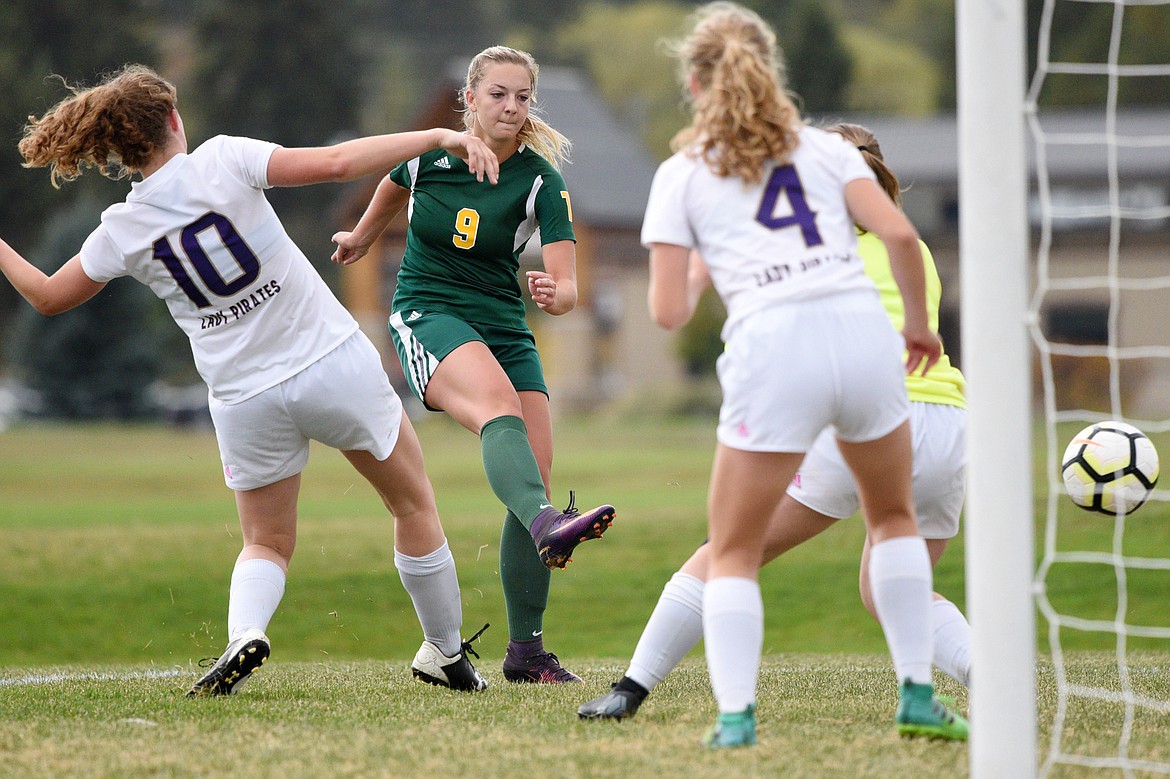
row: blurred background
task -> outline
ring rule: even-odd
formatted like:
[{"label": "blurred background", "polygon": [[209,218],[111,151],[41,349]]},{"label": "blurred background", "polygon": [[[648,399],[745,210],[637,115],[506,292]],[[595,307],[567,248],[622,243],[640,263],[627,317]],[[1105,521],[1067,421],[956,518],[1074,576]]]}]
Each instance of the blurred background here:
[{"label": "blurred background", "polygon": [[[660,334],[645,314],[645,253],[637,240],[651,175],[686,117],[674,64],[659,44],[680,34],[695,3],[654,0],[380,0],[104,0],[4,0],[0,13],[0,236],[49,273],[75,254],[105,207],[122,199],[129,185],[92,174],[54,191],[44,170],[23,170],[16,146],[24,123],[68,94],[60,79],[86,86],[128,61],[150,64],[175,83],[192,147],[220,132],[262,138],[288,146],[328,144],[358,135],[458,123],[456,97],[470,56],[488,45],[504,43],[533,52],[541,66],[536,110],[574,141],[573,161],[564,172],[574,199],[583,305],[570,318],[532,317],[559,413],[618,404],[710,412],[718,405],[712,374],[723,310],[712,296],[682,334]],[[791,87],[812,122],[856,121],[873,128],[904,187],[907,211],[933,250],[944,282],[943,335],[959,364],[954,19],[953,0],[745,0],[774,25],[785,53]],[[0,287],[0,426],[22,418],[152,420],[207,425],[205,396],[183,335],[146,288],[122,278],[88,304],[50,320],[35,314],[6,283]],[[384,328],[405,226],[396,223],[367,262],[340,271],[329,262],[331,234],[356,222],[376,181],[270,191],[270,198],[294,238],[381,348],[391,377],[401,377]],[[1104,127],[1107,79],[1053,75],[1040,96],[1057,131]],[[1053,21],[1052,56],[1105,60],[1111,9],[1103,4],[1063,3]],[[1054,298],[1043,313],[1047,335],[1066,341],[1102,343],[1107,333],[1108,292],[1081,291]],[[1106,199],[1097,175],[1105,163],[1102,153],[1074,149],[1049,160],[1055,201],[1090,205]],[[1165,77],[1124,80],[1118,130],[1170,126],[1170,85]],[[1122,158],[1122,203],[1167,204],[1170,163],[1163,149]],[[1128,10],[1125,59],[1158,62],[1170,48],[1170,25]],[[1104,233],[1070,230],[1057,232],[1054,262],[1082,276],[1100,261]],[[1145,220],[1125,237],[1137,267],[1159,274],[1166,257],[1167,219]],[[1125,381],[1133,414],[1166,413],[1170,391],[1165,369],[1137,365],[1140,380]],[[1153,299],[1123,307],[1122,338],[1128,342],[1170,341]],[[1057,378],[1062,392],[1092,396],[1104,383],[1081,361],[1074,375]],[[1042,3],[1029,0],[1029,40],[1034,40]]]}]

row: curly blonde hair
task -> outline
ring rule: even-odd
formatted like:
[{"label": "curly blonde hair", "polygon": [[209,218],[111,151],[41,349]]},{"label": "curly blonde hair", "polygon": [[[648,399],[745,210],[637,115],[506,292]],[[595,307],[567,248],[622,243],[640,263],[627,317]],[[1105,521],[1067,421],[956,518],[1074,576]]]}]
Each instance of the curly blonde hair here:
[{"label": "curly blonde hair", "polygon": [[694,26],[688,37],[667,46],[680,61],[682,82],[688,85],[693,78],[699,93],[692,96],[692,123],[674,136],[672,150],[684,149],[700,158],[719,176],[737,176],[752,184],[760,181],[769,162],[786,162],[798,144],[798,132],[804,121],[786,89],[783,64],[773,31],[755,12],[731,2],[712,2],[696,10]]},{"label": "curly blonde hair", "polygon": [[465,128],[470,131],[475,127],[475,116],[466,102],[466,92],[477,89],[490,66],[498,64],[510,64],[525,67],[530,74],[532,87],[531,100],[533,107],[518,134],[518,140],[532,149],[559,170],[562,163],[568,160],[572,144],[570,140],[534,113],[537,92],[538,66],[530,53],[504,46],[493,46],[482,51],[474,57],[469,65],[466,80],[459,93],[460,103],[463,107],[463,119]]},{"label": "curly blonde hair", "polygon": [[49,167],[52,186],[76,179],[90,166],[111,179],[123,178],[141,169],[168,140],[168,119],[176,104],[176,91],[173,85],[149,68],[141,65],[128,65],[106,77],[100,84],[86,89],[68,83],[63,77],[56,76],[72,94],[51,108],[41,117],[29,116],[18,148],[26,168]]}]

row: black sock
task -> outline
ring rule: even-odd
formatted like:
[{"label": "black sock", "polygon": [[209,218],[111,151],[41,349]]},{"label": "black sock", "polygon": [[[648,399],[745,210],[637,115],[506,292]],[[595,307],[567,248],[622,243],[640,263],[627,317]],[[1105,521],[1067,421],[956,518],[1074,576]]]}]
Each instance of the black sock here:
[{"label": "black sock", "polygon": [[649,694],[648,690],[627,676],[623,676],[614,686],[614,690],[620,690],[632,693],[640,704]]}]

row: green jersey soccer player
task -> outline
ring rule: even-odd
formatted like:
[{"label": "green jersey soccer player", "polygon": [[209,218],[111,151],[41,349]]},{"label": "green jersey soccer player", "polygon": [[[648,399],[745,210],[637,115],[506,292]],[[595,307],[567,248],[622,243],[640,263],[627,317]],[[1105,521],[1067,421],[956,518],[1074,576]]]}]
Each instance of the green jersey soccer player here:
[{"label": "green jersey soccer player", "polygon": [[466,132],[483,140],[500,160],[498,184],[469,178],[461,160],[436,149],[395,168],[381,183],[354,231],[337,233],[334,260],[345,265],[362,257],[400,209],[408,207],[408,238],[390,318],[391,333],[411,388],[430,410],[442,410],[481,438],[482,461],[491,488],[507,509],[500,547],[500,575],[507,608],[510,639],[504,663],[504,678],[516,682],[557,683],[581,681],[543,648],[543,624],[552,568],[564,568],[578,542],[600,537],[614,519],[614,508],[605,504],[582,515],[572,505],[561,513],[549,504],[553,443],[548,394],[535,341],[525,321],[525,306],[518,280],[520,252],[539,228],[544,270],[526,272],[527,292],[538,308],[551,315],[564,315],[576,305],[575,243],[569,194],[556,166],[568,151],[569,140],[528,111],[536,95],[537,67],[529,54],[497,45],[473,57],[462,94]]}]

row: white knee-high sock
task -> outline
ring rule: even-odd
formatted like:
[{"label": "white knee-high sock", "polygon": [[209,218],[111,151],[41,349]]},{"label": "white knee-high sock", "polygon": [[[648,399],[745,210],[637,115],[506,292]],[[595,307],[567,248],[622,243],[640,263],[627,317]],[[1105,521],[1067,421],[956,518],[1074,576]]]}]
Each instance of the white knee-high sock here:
[{"label": "white knee-high sock", "polygon": [[461,643],[462,605],[455,563],[448,545],[445,541],[438,549],[420,557],[411,557],[394,550],[394,563],[404,587],[411,598],[424,633],[424,639],[434,644],[445,656],[452,657],[459,651]]},{"label": "white knee-high sock", "polygon": [[649,691],[659,684],[682,659],[703,638],[703,601],[704,581],[683,572],[676,572],[665,586],[634,651],[626,676]]},{"label": "white knee-high sock", "polygon": [[932,604],[932,613],[934,648],[934,665],[963,685],[969,686],[971,650],[971,633],[969,623],[955,604],[945,599],[935,599]]},{"label": "white knee-high sock", "polygon": [[228,623],[229,643],[248,629],[255,628],[265,631],[284,594],[286,574],[277,563],[265,559],[254,558],[237,562],[232,574],[229,596],[228,613]]},{"label": "white knee-high sock", "polygon": [[721,713],[741,712],[749,705],[754,704],[763,640],[763,606],[759,584],[754,580],[737,577],[719,577],[708,581],[704,589],[703,608],[704,643],[712,687]]},{"label": "white knee-high sock", "polygon": [[919,684],[931,683],[932,638],[931,605],[933,586],[930,560],[924,540],[917,536],[894,537],[871,547],[869,571],[873,599],[893,661],[899,683],[907,679]]}]

